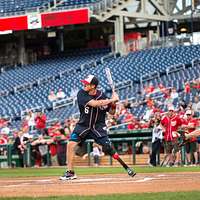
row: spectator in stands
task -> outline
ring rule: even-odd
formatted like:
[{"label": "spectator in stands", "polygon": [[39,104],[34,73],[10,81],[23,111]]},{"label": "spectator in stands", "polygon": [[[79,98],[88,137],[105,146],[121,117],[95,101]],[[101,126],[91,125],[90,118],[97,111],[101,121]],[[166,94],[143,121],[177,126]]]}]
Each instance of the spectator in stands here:
[{"label": "spectator in stands", "polygon": [[9,129],[8,124],[7,122],[3,124],[3,126],[1,130],[1,134],[4,135],[9,135],[10,131],[10,127]]},{"label": "spectator in stands", "polygon": [[1,125],[1,131],[0,129],[1,134],[5,135],[9,135],[10,131],[9,124],[10,126],[10,122],[7,120],[3,121],[3,123]]},{"label": "spectator in stands", "polygon": [[182,99],[180,99],[179,102],[179,106],[181,110],[185,110],[187,107],[187,103]]},{"label": "spectator in stands", "polygon": [[160,92],[164,93],[166,89],[164,85],[161,83],[158,85],[158,87],[160,91]]},{"label": "spectator in stands", "polygon": [[7,124],[7,120],[4,118],[0,118],[0,128],[2,128],[3,127],[6,122]]},{"label": "spectator in stands", "polygon": [[24,132],[21,130],[17,132],[15,136],[15,140],[13,146],[13,153],[17,153],[19,157],[19,163],[20,167],[24,167],[25,163],[24,162],[24,153],[26,149],[26,143],[29,139],[28,138],[24,136]]},{"label": "spectator in stands", "polygon": [[40,144],[38,148],[39,148],[39,152],[41,156],[41,165],[46,166],[50,165],[48,162],[48,157],[47,159],[48,155],[48,144]]},{"label": "spectator in stands", "polygon": [[70,130],[72,131],[73,130],[75,126],[78,121],[78,119],[72,118],[70,118]]},{"label": "spectator in stands", "polygon": [[190,83],[187,81],[185,84],[184,92],[187,94],[189,94],[191,92]]},{"label": "spectator in stands", "polygon": [[148,108],[152,109],[154,106],[154,101],[151,97],[147,97],[145,101],[146,101],[146,104]]},{"label": "spectator in stands", "polygon": [[171,97],[171,90],[169,89],[167,89],[164,94],[165,101],[164,102],[164,103],[166,106],[174,104],[173,103],[173,99]]},{"label": "spectator in stands", "polygon": [[154,117],[151,121],[149,126],[153,128],[152,133],[152,151],[150,157],[150,163],[149,163],[150,165],[155,167],[157,164],[157,162],[156,157],[159,152],[160,154],[160,150],[163,137],[163,128],[161,124],[161,114],[160,112],[156,112],[154,115]]},{"label": "spectator in stands", "polygon": [[[7,134],[4,134],[0,133],[0,145],[5,145],[9,143],[9,138]],[[0,147],[0,155],[7,155],[7,147]]]},{"label": "spectator in stands", "polygon": [[59,100],[65,98],[66,96],[63,90],[60,88],[57,93],[57,99]]},{"label": "spectator in stands", "polygon": [[147,109],[142,119],[146,122],[148,122],[150,119],[153,113],[153,109],[149,108],[148,106]]},{"label": "spectator in stands", "polygon": [[100,156],[104,155],[104,153],[102,151],[102,147],[96,143],[93,143],[93,148],[92,155],[94,160],[94,164],[95,166],[99,166],[100,162]]},{"label": "spectator in stands", "polygon": [[168,162],[170,167],[171,166],[174,164],[174,158],[172,154],[172,149],[176,155],[176,159],[175,161],[177,165],[180,160],[180,149],[178,148],[177,139],[180,136],[177,131],[178,129],[182,124],[182,122],[179,116],[176,114],[175,109],[174,107],[170,105],[168,108],[168,110],[167,114],[163,116],[161,120],[161,124],[163,128],[165,145],[165,151],[167,159],[167,164]]},{"label": "spectator in stands", "polygon": [[[64,134],[64,130],[62,130],[63,129],[61,123],[58,121],[57,121],[52,125],[50,125],[52,126],[48,128],[48,135],[51,136],[54,141],[59,138],[60,139],[65,139]],[[61,134],[61,129],[62,131],[62,132]]]},{"label": "spectator in stands", "polygon": [[[188,164],[189,166],[192,162],[191,161],[191,156],[193,157],[194,155],[195,160],[195,164],[198,164],[197,144],[197,140],[196,137],[192,137],[191,139],[190,137],[190,142],[186,143],[185,148],[186,146],[186,153]],[[192,110],[187,110],[185,114],[186,114],[186,118],[183,122],[182,129],[183,127],[186,132],[186,134],[189,134],[195,130],[198,124],[197,120],[193,118],[193,114]]]},{"label": "spectator in stands", "polygon": [[30,110],[28,113],[27,117],[26,115],[26,120],[29,128],[29,132],[30,131],[34,130],[35,124],[35,114]]},{"label": "spectator in stands", "polygon": [[171,90],[170,97],[172,99],[172,103],[175,107],[176,102],[177,104],[178,98],[179,96],[177,90],[176,92],[176,88],[172,88]]},{"label": "spectator in stands", "polygon": [[190,101],[187,106],[186,110],[192,110],[192,104],[194,104]]},{"label": "spectator in stands", "polygon": [[106,121],[106,125],[107,127],[111,127],[117,125],[117,120],[119,116],[118,115],[112,116],[114,115],[110,115],[108,114]]},{"label": "spectator in stands", "polygon": [[[99,166],[100,162],[100,157],[104,155],[103,150],[102,152],[102,147],[96,143],[94,142],[92,146],[93,146],[93,149],[91,153],[90,152],[90,156],[92,156],[94,161],[94,166],[97,166],[95,167]],[[88,155],[89,154],[85,154],[83,157],[84,160]]]},{"label": "spectator in stands", "polygon": [[200,115],[200,104],[199,97],[197,96],[195,96],[194,101],[193,105],[192,103],[192,108],[194,112],[194,116],[197,117],[199,117]]},{"label": "spectator in stands", "polygon": [[[64,129],[62,126],[60,122],[58,121],[57,120],[54,124],[53,123],[49,129],[48,127],[48,135],[51,136],[51,140],[48,140],[48,144],[50,144],[50,148],[49,146],[51,152],[52,164],[55,164],[55,162],[61,166],[66,164],[66,143],[62,141],[64,141],[68,139],[69,137],[69,131],[68,129],[70,124],[70,120],[66,120],[64,127]],[[52,143],[51,141],[52,139]]]},{"label": "spectator in stands", "polygon": [[127,100],[129,99],[126,99],[124,103],[124,107],[128,110],[130,110],[132,107],[131,103]]},{"label": "spectator in stands", "polygon": [[47,163],[48,146],[49,145],[55,141],[51,138],[46,138],[42,135],[39,135],[38,139],[35,140],[31,142],[32,150],[32,155],[34,159],[35,163],[35,167],[39,167],[43,165],[42,164],[45,166],[51,163]]},{"label": "spectator in stands", "polygon": [[[56,142],[57,161],[57,163],[61,166],[62,166],[66,164],[66,140],[69,139],[69,135],[70,133],[68,128],[69,128],[68,124],[65,123],[64,129],[62,126],[60,122],[58,121],[47,131],[50,131],[49,134],[53,139],[54,142]],[[66,129],[67,127],[67,131]],[[70,124],[70,121],[69,122]]]},{"label": "spectator in stands", "polygon": [[52,102],[57,100],[57,96],[53,90],[51,91],[50,92],[50,93],[48,97],[49,101],[51,101]]},{"label": "spectator in stands", "polygon": [[122,122],[124,123],[128,123],[127,128],[129,130],[130,130],[134,129],[134,125],[135,119],[132,113],[131,113],[127,111],[124,115],[124,118]]},{"label": "spectator in stands", "polygon": [[124,120],[125,114],[127,111],[127,110],[124,105],[123,103],[119,104],[118,107],[117,114],[119,114],[115,116],[118,116],[117,120],[117,124],[122,124]]},{"label": "spectator in stands", "polygon": [[144,89],[146,94],[150,94],[153,93],[155,88],[154,87],[152,83],[150,83],[148,87],[147,85]]},{"label": "spectator in stands", "polygon": [[69,137],[69,136],[72,131],[70,128],[70,119],[66,119],[64,123],[64,128],[63,126],[65,134],[67,137]]},{"label": "spectator in stands", "polygon": [[7,144],[8,142],[8,136],[4,134],[0,133],[0,145],[3,144]]},{"label": "spectator in stands", "polygon": [[192,92],[195,96],[196,92],[198,95],[200,91],[200,79],[196,79],[195,81],[194,79],[191,85],[193,86],[191,86],[192,88]]},{"label": "spectator in stands", "polygon": [[179,105],[177,112],[177,114],[181,117],[179,118],[183,119],[185,115],[185,110],[186,106],[185,108],[181,105]]},{"label": "spectator in stands", "polygon": [[38,112],[36,117],[35,118],[36,128],[38,132],[39,135],[45,135],[46,133],[46,119],[47,121],[46,116],[43,112]]}]

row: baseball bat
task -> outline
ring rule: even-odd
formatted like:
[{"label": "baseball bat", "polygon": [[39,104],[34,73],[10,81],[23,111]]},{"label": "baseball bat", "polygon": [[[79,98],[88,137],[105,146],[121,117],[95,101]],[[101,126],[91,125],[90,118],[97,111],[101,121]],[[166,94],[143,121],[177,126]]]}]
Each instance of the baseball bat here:
[{"label": "baseball bat", "polygon": [[112,78],[111,72],[110,68],[106,67],[108,68],[105,68],[106,76],[109,84],[113,92],[114,90],[115,92],[115,87],[114,82]]}]

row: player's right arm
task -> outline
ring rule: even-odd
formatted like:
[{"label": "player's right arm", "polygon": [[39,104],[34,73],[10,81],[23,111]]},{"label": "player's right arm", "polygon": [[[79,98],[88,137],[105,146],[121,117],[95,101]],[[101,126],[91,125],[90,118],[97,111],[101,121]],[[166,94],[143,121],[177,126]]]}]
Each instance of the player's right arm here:
[{"label": "player's right arm", "polygon": [[88,102],[87,105],[94,107],[106,106],[107,105],[113,103],[117,103],[115,102],[119,101],[119,97],[117,93],[115,92],[111,95],[113,96],[109,99],[95,100],[93,99]]}]

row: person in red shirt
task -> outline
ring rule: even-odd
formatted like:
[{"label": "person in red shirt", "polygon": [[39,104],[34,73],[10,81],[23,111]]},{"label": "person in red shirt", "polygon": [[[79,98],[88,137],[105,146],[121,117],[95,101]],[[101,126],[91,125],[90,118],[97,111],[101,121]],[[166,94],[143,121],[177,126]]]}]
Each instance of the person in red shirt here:
[{"label": "person in red shirt", "polygon": [[41,135],[45,135],[46,133],[46,115],[44,113],[40,112],[39,112],[36,117],[35,119],[36,125],[36,129],[38,130],[38,134]]},{"label": "person in red shirt", "polygon": [[[197,140],[196,137],[191,137],[189,142],[185,144],[186,149],[186,153],[188,164],[191,164],[191,154],[194,155],[195,160],[195,164],[199,163],[198,162],[197,144]],[[185,114],[186,116],[186,118],[183,123],[182,128],[183,128],[187,131],[186,135],[192,133],[196,128],[198,124],[198,121],[197,120],[193,118],[192,114],[192,110],[187,110]]]},{"label": "person in red shirt", "polygon": [[124,115],[123,123],[130,123],[127,125],[127,129],[130,130],[134,129],[134,123],[135,119],[132,113],[131,113],[127,111]]},{"label": "person in red shirt", "polygon": [[165,90],[165,86],[161,83],[158,85],[158,87],[160,90],[161,91]]},{"label": "person in red shirt", "polygon": [[148,108],[152,109],[154,106],[154,102],[152,98],[148,97],[146,100],[146,105],[147,103]]},{"label": "person in red shirt", "polygon": [[178,147],[177,138],[180,136],[178,132],[177,133],[178,128],[182,125],[182,122],[179,116],[177,115],[173,106],[170,106],[169,105],[167,114],[163,116],[161,120],[161,124],[163,128],[164,134],[165,147],[166,157],[167,162],[171,165],[174,163],[174,159],[172,153],[172,149],[176,155],[176,159],[175,162],[177,165],[180,161],[180,148]]},{"label": "person in red shirt", "polygon": [[155,89],[152,83],[149,85],[148,92],[149,93],[150,93],[154,92],[154,88]]},{"label": "person in red shirt", "polygon": [[184,89],[186,94],[189,94],[191,90],[190,85],[189,81],[188,83],[187,81],[185,84],[185,89]]},{"label": "person in red shirt", "polygon": [[7,138],[6,138],[1,135],[0,136],[0,145],[4,145],[8,143],[8,142]]}]

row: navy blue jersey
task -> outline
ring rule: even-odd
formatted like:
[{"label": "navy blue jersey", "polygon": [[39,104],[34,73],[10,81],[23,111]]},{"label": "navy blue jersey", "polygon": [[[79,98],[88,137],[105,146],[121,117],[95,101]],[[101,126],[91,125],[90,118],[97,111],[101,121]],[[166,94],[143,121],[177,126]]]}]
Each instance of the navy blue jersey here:
[{"label": "navy blue jersey", "polygon": [[88,102],[92,100],[92,99],[97,100],[103,99],[107,99],[106,95],[102,92],[98,90],[97,91],[96,95],[93,96],[88,94],[89,93],[83,90],[80,90],[77,95],[77,99],[80,113],[80,118],[78,124],[87,127],[93,128],[93,126],[99,126],[97,125],[105,126],[105,122],[106,112],[110,111],[109,110],[109,106],[95,107],[90,106],[89,107]]},{"label": "navy blue jersey", "polygon": [[107,99],[106,95],[102,92],[98,90],[97,91],[96,95],[93,96],[88,94],[89,93],[83,90],[80,90],[77,95],[77,99],[80,112],[80,118],[74,130],[74,132],[80,136],[85,137],[90,131],[90,133],[93,132],[97,137],[101,137],[106,135],[107,134],[105,120],[106,116],[106,112],[108,112],[110,108],[110,106],[94,107],[88,105],[88,102],[92,100],[92,99],[96,100]]}]

